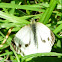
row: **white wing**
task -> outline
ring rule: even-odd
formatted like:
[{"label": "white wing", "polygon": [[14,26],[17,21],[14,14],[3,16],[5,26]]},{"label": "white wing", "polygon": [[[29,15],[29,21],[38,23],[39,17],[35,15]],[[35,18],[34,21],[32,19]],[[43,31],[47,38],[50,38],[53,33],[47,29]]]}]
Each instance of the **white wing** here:
[{"label": "white wing", "polygon": [[37,31],[37,35],[38,47],[38,52],[42,53],[41,52],[43,53],[46,52],[50,52],[55,40],[55,39],[54,35],[50,29],[43,24],[38,22],[37,21],[37,26],[36,27]]},{"label": "white wing", "polygon": [[[34,44],[34,39],[32,30],[30,26],[31,25],[27,25],[25,26],[22,28],[20,28],[22,29],[18,31],[15,36],[13,40],[16,46],[16,48],[14,48],[19,55],[20,53],[23,57],[25,55],[34,54],[36,51],[37,53],[37,50]],[[13,47],[14,47],[14,46],[13,45]]]},{"label": "white wing", "polygon": [[25,47],[29,46],[31,37],[30,38],[31,34],[31,30],[30,25],[26,25],[28,26],[24,26],[23,28],[20,28],[22,29],[18,31],[15,36],[13,40],[16,46],[16,51],[19,55],[20,54],[24,55]]}]

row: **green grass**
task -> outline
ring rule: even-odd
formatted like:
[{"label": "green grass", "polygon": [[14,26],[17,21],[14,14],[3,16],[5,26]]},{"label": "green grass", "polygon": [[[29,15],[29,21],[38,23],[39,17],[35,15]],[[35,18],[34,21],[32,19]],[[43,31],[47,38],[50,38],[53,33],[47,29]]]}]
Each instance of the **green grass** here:
[{"label": "green grass", "polygon": [[[62,60],[62,56],[61,58],[62,54],[62,17],[61,19],[62,15],[61,10],[62,12],[61,5],[61,0],[49,0],[51,1],[45,0],[40,0],[40,1],[38,0],[30,1],[29,3],[29,0],[25,1],[26,0],[20,1],[22,0],[9,0],[9,1],[7,0],[3,1],[5,0],[0,0],[0,44],[2,44],[3,40],[4,40],[6,35],[8,31],[11,27],[15,27],[12,29],[12,31],[10,35],[5,44],[2,45],[4,46],[0,48],[0,57],[4,58],[0,61],[3,62],[4,62],[4,60],[8,57],[6,56],[10,56],[8,58],[8,60],[13,60],[13,62],[24,62],[22,61],[27,62],[42,62],[40,61],[45,62],[47,61],[50,62],[48,61],[53,62],[59,62],[57,61],[61,62]],[[44,24],[50,28],[52,30],[55,35],[55,43],[52,49],[52,52],[48,53],[41,53],[29,55],[22,57],[21,55],[17,54],[16,53],[11,44],[11,41],[14,36],[18,30],[22,29],[20,28],[28,24],[30,24],[30,23],[29,19],[33,17],[35,19],[39,19],[38,22],[40,22]],[[36,5],[35,1],[38,3]],[[8,2],[10,3],[5,3]]]}]

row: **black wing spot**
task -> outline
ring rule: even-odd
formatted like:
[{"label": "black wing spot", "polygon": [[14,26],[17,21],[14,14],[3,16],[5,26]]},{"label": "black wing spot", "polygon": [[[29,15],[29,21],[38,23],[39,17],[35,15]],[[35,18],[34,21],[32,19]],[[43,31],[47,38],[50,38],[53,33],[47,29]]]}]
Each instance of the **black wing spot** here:
[{"label": "black wing spot", "polygon": [[31,41],[29,41],[29,44],[25,44],[25,47],[28,47],[30,45]]},{"label": "black wing spot", "polygon": [[45,43],[47,41],[43,40],[41,41]]},{"label": "black wing spot", "polygon": [[19,44],[19,47],[21,47],[21,44]]},{"label": "black wing spot", "polygon": [[16,51],[16,45],[14,41],[12,41],[11,44],[15,51]]},{"label": "black wing spot", "polygon": [[48,42],[50,40],[48,36]]},{"label": "black wing spot", "polygon": [[29,45],[30,44],[25,44],[25,47],[28,47]]},{"label": "black wing spot", "polygon": [[16,51],[16,44],[15,46],[12,42],[11,44],[15,51]]}]

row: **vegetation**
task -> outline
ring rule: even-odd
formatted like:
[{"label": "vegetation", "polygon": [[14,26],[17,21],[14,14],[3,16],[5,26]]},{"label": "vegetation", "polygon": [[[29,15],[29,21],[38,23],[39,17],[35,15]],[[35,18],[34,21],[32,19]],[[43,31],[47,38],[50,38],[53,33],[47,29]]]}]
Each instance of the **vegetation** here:
[{"label": "vegetation", "polygon": [[[0,59],[1,57],[2,59],[0,62],[4,62],[5,58],[7,60],[12,60],[12,62],[24,62],[22,61],[27,62],[42,62],[40,61],[45,62],[49,61],[52,62],[61,62],[62,60],[62,56],[61,58],[62,54],[62,21],[61,17],[62,17],[61,13],[62,15],[61,10],[62,12],[61,5],[61,0],[0,0]],[[34,54],[22,57],[21,55],[17,54],[16,53],[13,48],[11,44],[11,41],[14,36],[18,30],[22,29],[20,28],[28,24],[30,24],[30,21],[28,21],[32,18],[33,16],[33,18],[38,20],[38,22],[40,22],[46,25],[47,26],[54,32],[55,36],[55,43],[52,49],[52,52],[48,53],[42,53]],[[11,29],[13,27],[12,31],[11,32],[11,33],[8,38],[7,40],[6,37],[5,37],[9,29]],[[6,41],[4,44],[3,41],[5,39],[6,39]],[[4,46],[1,47],[1,45],[2,45]]]}]

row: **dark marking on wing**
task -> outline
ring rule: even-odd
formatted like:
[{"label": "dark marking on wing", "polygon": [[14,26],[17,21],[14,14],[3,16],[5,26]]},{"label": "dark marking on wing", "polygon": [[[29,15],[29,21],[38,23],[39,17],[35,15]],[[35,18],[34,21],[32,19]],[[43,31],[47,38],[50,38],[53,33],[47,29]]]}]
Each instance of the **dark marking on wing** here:
[{"label": "dark marking on wing", "polygon": [[53,32],[51,32],[52,42],[54,40],[54,36]]},{"label": "dark marking on wing", "polygon": [[[22,52],[21,50],[22,44],[21,45],[19,40],[19,44],[18,47],[15,43],[14,39],[13,37],[11,44],[16,52],[19,54]],[[19,51],[20,53],[18,53]],[[24,54],[23,53],[23,55],[24,55]]]},{"label": "dark marking on wing", "polygon": [[47,41],[43,40],[41,41],[45,43]]},{"label": "dark marking on wing", "polygon": [[41,41],[45,43],[46,41],[44,39],[43,41],[40,35]]},{"label": "dark marking on wing", "polygon": [[50,40],[48,36],[48,42]]},{"label": "dark marking on wing", "polygon": [[12,45],[15,51],[16,51],[16,45],[13,39],[12,40],[11,45]]},{"label": "dark marking on wing", "polygon": [[54,35],[52,31],[50,31],[51,35],[52,42],[51,40],[52,46],[54,44],[55,40],[55,39]]},{"label": "dark marking on wing", "polygon": [[28,44],[25,44],[25,47],[28,47],[30,45],[31,41],[31,39]]},{"label": "dark marking on wing", "polygon": [[28,47],[29,45],[30,44],[25,44],[25,47]]},{"label": "dark marking on wing", "polygon": [[21,44],[19,44],[19,47],[21,47]]}]

